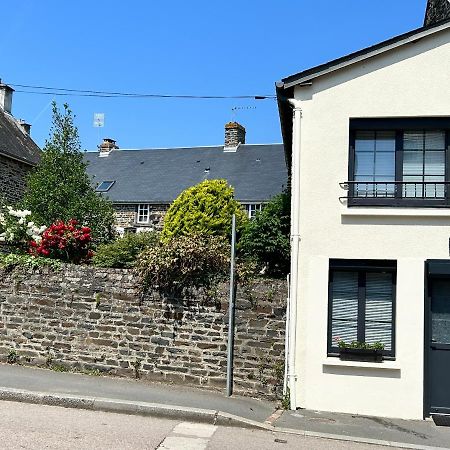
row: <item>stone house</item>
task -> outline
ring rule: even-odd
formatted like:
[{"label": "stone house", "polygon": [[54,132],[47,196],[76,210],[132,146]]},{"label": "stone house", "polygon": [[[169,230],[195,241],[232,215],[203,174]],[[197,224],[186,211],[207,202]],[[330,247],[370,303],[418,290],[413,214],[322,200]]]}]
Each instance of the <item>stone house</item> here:
[{"label": "stone house", "polygon": [[[276,86],[284,143],[290,166],[292,191],[291,260],[288,355],[288,380],[292,409],[301,408],[355,414],[413,419],[450,414],[450,259],[449,255],[450,217],[450,9],[448,0],[429,0],[424,26],[346,56],[283,78]],[[358,342],[359,347],[371,345],[378,348],[342,349],[342,345]]]},{"label": "stone house", "polygon": [[235,122],[225,124],[225,138],[224,145],[217,146],[134,150],[119,149],[114,140],[105,138],[97,152],[87,152],[84,157],[88,163],[87,171],[92,177],[97,191],[102,193],[112,201],[116,212],[117,226],[134,231],[160,228],[165,214],[171,203],[183,190],[207,179],[226,179],[235,190],[235,197],[243,206],[251,219],[263,205],[275,195],[282,192],[287,183],[287,168],[282,144],[245,144],[245,127]]},{"label": "stone house", "polygon": [[3,84],[0,79],[0,198],[4,198],[8,202],[14,203],[21,199],[25,189],[25,179],[28,172],[39,162],[40,154],[40,149],[30,137],[30,125],[23,121],[15,119],[11,114],[13,90],[10,86]]}]

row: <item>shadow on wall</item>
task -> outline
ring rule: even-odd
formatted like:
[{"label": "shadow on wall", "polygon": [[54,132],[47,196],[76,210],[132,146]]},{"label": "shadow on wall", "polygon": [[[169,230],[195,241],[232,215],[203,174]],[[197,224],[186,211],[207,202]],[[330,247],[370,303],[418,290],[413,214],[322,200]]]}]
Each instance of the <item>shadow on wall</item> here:
[{"label": "shadow on wall", "polygon": [[401,369],[384,369],[356,367],[352,367],[332,366],[323,365],[323,373],[326,374],[338,375],[349,376],[368,377],[375,378],[401,378]]},{"label": "shadow on wall", "polygon": [[363,215],[359,216],[341,216],[341,224],[348,225],[396,225],[413,227],[422,226],[433,226],[446,227],[450,226],[450,217],[416,217],[380,216],[366,216]]}]

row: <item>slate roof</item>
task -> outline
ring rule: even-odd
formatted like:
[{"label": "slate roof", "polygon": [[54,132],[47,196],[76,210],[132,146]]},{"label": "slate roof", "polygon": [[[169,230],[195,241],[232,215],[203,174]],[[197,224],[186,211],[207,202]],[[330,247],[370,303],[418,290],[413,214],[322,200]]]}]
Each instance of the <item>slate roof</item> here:
[{"label": "slate roof", "polygon": [[207,179],[225,179],[235,188],[235,197],[238,201],[257,202],[266,201],[286,188],[287,174],[283,144],[270,144],[258,145],[246,144],[240,146],[236,152],[224,152],[223,146],[179,148],[172,149],[112,150],[107,157],[99,157],[99,152],[87,152],[84,157],[88,163],[88,171],[96,185],[103,181],[116,181],[105,195],[115,203],[170,203],[185,189]]},{"label": "slate roof", "polygon": [[5,112],[0,107],[0,154],[19,160],[30,165],[35,165],[39,162],[41,150],[39,148],[29,135],[22,131],[20,126],[12,116]]}]

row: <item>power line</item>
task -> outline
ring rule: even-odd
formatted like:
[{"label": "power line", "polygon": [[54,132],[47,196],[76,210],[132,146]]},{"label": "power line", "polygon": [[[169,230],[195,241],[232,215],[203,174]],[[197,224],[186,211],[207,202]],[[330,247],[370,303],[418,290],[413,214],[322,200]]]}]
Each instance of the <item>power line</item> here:
[{"label": "power line", "polygon": [[6,83],[9,85],[14,87],[25,88],[23,89],[16,89],[16,92],[45,95],[71,96],[90,97],[113,98],[163,98],[186,99],[251,99],[255,100],[274,99],[277,97],[273,94],[255,95],[188,95],[164,94],[146,93],[113,92],[109,91],[86,90],[61,88],[45,86],[23,85],[24,84]]}]

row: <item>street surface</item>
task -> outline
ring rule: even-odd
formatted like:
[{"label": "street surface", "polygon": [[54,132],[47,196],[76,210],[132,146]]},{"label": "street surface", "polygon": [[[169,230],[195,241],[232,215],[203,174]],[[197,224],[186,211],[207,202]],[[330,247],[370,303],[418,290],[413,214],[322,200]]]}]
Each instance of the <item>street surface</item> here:
[{"label": "street surface", "polygon": [[342,450],[387,450],[385,447],[322,439],[308,438],[300,436],[247,429],[223,427],[164,419],[82,410],[40,405],[0,401],[0,448],[9,450],[22,449],[75,449],[80,450],[87,449],[124,450],[128,449],[193,450],[301,450]]}]

